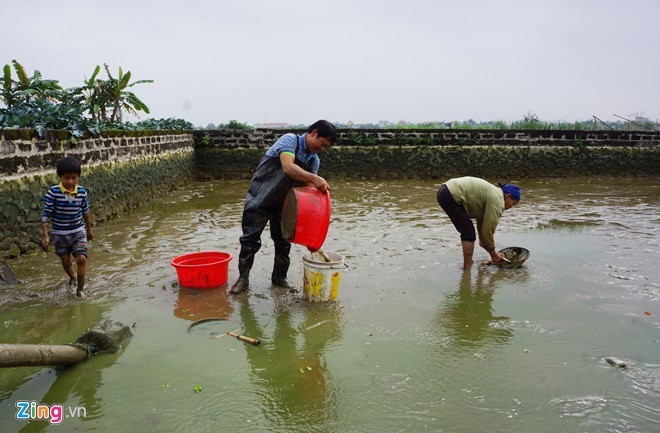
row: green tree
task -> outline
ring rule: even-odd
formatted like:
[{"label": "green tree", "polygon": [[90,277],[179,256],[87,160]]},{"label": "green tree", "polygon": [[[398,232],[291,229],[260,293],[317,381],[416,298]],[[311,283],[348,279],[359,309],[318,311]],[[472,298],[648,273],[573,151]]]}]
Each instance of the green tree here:
[{"label": "green tree", "polygon": [[[521,119],[523,120],[512,122],[512,129],[534,129],[532,130],[545,129],[542,127],[544,126],[536,114],[529,112]],[[546,129],[550,128],[545,128]]]},{"label": "green tree", "polygon": [[222,125],[222,127],[229,129],[254,129],[248,124],[239,122],[235,120],[230,120],[226,125]]},{"label": "green tree", "polygon": [[138,84],[153,83],[153,80],[141,80],[130,82],[132,74],[129,70],[125,74],[120,65],[117,79],[112,75],[107,64],[103,64],[108,77],[104,79],[98,78],[101,68],[97,65],[90,78],[84,81],[84,86],[71,89],[71,100],[81,104],[93,119],[99,121],[107,121],[113,123],[122,122],[124,112],[136,115],[139,110],[149,114],[149,108],[129,89]]},{"label": "green tree", "polygon": [[1,87],[0,98],[9,110],[29,105],[37,100],[46,100],[52,102],[58,101],[62,98],[64,91],[56,80],[44,80],[40,71],[35,70],[32,76],[28,76],[23,66],[15,60],[11,60],[16,74],[16,79],[12,79],[12,71],[10,65],[5,65],[0,80]]}]

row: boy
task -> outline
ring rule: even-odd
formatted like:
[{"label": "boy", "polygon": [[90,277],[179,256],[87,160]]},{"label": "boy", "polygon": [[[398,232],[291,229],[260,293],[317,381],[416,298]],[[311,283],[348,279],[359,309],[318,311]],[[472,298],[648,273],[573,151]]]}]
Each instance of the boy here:
[{"label": "boy", "polygon": [[[76,296],[84,298],[84,285],[86,276],[87,242],[93,239],[87,192],[78,182],[81,171],[81,165],[77,160],[71,157],[65,157],[57,163],[57,174],[60,179],[60,184],[50,187],[45,196],[42,218],[42,227],[43,235],[42,246],[46,251],[50,242],[48,230],[50,221],[52,225],[52,241],[55,247],[55,252],[60,258],[64,269],[69,278],[69,287],[73,286],[77,282]],[[75,258],[77,269],[77,275],[73,272],[71,255]]]},{"label": "boy", "polygon": [[269,149],[262,158],[251,180],[242,217],[242,228],[243,234],[240,238],[241,247],[239,257],[239,277],[230,290],[232,294],[243,293],[249,286],[249,274],[253,264],[255,255],[261,246],[261,233],[270,221],[270,233],[275,245],[275,257],[271,281],[273,286],[294,289],[287,279],[287,274],[290,263],[289,255],[291,244],[283,238],[281,231],[281,215],[283,202],[288,191],[297,184],[308,184],[323,192],[329,191],[330,187],[324,178],[317,175],[320,164],[320,160],[317,154],[325,151],[336,141],[337,133],[333,124],[325,120],[319,120],[307,128],[307,132],[301,136],[291,133],[281,136]]}]

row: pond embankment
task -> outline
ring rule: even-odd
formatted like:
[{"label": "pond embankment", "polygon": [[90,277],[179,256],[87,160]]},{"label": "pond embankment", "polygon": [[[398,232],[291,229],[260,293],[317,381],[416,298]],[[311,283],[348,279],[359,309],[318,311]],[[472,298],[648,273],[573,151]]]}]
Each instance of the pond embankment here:
[{"label": "pond embankment", "polygon": [[83,163],[80,184],[89,190],[92,209],[92,219],[94,223],[106,221],[155,198],[160,197],[193,178],[193,141],[191,132],[173,131],[169,133],[143,133],[120,131],[107,133],[95,138],[74,139],[65,131],[47,131],[43,138],[26,130],[0,130],[0,260],[15,257],[37,249],[40,243],[41,210],[45,193],[50,186],[59,182],[55,170],[56,161],[65,156],[73,156]]},{"label": "pond embankment", "polygon": [[[404,129],[400,130],[362,129],[358,130],[340,130],[336,145],[322,157],[320,174],[326,178],[377,179],[443,179],[456,176],[470,175],[488,178],[509,179],[548,177],[643,175],[660,174],[660,132],[605,131],[451,130]],[[195,165],[200,175],[218,179],[248,178],[267,147],[286,131],[260,130],[220,130],[216,131],[195,131],[196,159]]]},{"label": "pond embankment", "polygon": [[[225,179],[248,179],[265,151],[285,130],[257,130],[139,131],[107,131],[99,137],[73,138],[67,131],[48,131],[41,137],[29,130],[0,130],[0,261],[36,250],[40,240],[40,217],[43,197],[48,187],[57,182],[54,167],[57,160],[64,156],[74,156],[83,162],[83,172],[80,183],[90,191],[93,222],[105,221],[171,191],[192,180]],[[399,130],[340,130],[336,145],[322,156],[321,175],[327,178],[370,179],[442,179],[466,175],[510,181],[524,178],[590,176],[640,176],[660,174],[660,132],[618,131],[426,130],[403,129]]]}]

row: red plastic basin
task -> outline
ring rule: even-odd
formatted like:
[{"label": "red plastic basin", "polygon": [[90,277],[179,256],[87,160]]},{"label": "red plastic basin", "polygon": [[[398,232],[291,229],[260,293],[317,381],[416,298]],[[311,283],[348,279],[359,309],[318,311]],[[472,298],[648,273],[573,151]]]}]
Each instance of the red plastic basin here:
[{"label": "red plastic basin", "polygon": [[290,242],[306,246],[315,249],[320,249],[324,242],[329,228],[331,211],[330,196],[329,192],[323,193],[312,187],[295,187],[290,190],[285,198],[282,213],[282,233],[284,238]]},{"label": "red plastic basin", "polygon": [[226,283],[228,279],[228,273],[229,263],[232,258],[231,254],[223,252],[213,251],[201,252],[185,254],[177,257],[171,260],[171,264],[176,270],[178,279],[181,286],[198,289],[207,289],[220,286]]}]

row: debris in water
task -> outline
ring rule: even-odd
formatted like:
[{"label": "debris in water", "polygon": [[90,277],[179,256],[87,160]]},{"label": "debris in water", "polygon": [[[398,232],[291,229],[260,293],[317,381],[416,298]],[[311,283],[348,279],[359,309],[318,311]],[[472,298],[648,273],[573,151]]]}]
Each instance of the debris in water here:
[{"label": "debris in water", "polygon": [[611,357],[604,358],[610,365],[622,368],[627,368],[628,366],[626,362],[617,358]]},{"label": "debris in water", "polygon": [[306,331],[307,331],[314,328],[319,326],[329,321],[329,318],[328,320],[324,320],[308,327],[303,330]]},{"label": "debris in water", "polygon": [[652,313],[647,311],[644,312],[645,315],[650,315],[648,316],[652,315]]}]

